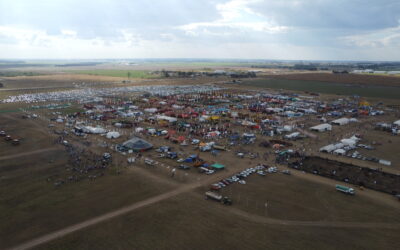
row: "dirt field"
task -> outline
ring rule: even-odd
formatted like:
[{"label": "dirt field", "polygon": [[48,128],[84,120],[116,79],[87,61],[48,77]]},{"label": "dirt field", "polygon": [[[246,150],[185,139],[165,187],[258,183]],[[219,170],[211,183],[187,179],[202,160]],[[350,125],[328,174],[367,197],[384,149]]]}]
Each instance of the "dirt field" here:
[{"label": "dirt field", "polygon": [[[232,187],[242,195],[239,201],[237,196],[234,207],[225,207],[217,203],[201,199],[202,190],[172,198],[87,229],[81,232],[75,233],[36,249],[84,249],[91,248],[114,249],[226,249],[263,249],[268,248],[291,249],[332,249],[343,248],[347,249],[370,248],[396,249],[398,245],[396,238],[400,228],[390,228],[389,222],[398,224],[398,220],[393,221],[399,214],[398,210],[374,203],[370,210],[364,210],[365,206],[370,206],[371,200],[357,197],[344,197],[339,193],[332,194],[328,188],[291,176],[275,175],[266,177],[256,176],[249,178],[248,185],[236,184]],[[118,228],[119,233],[110,235],[108,231]],[[362,213],[354,213],[358,209],[362,209]],[[267,210],[263,202],[268,202]],[[327,216],[327,208],[331,215]]]},{"label": "dirt field", "polygon": [[267,76],[273,79],[297,80],[314,81],[327,82],[340,83],[362,85],[389,86],[396,87],[400,87],[400,77],[390,76],[364,75],[360,74],[343,74],[321,73],[306,73],[298,74],[292,73],[294,74],[274,75]]}]

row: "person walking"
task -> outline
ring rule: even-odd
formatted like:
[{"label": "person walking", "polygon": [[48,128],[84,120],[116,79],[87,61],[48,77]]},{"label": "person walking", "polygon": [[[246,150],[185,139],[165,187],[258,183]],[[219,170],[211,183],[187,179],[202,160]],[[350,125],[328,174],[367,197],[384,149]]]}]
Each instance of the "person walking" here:
[{"label": "person walking", "polygon": [[173,168],[171,171],[171,178],[173,178],[174,177],[176,172],[176,168]]}]

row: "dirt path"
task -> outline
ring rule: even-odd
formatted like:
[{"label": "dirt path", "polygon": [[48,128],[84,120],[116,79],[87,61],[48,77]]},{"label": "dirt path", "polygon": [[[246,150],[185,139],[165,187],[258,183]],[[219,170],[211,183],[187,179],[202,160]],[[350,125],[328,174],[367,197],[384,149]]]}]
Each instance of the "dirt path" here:
[{"label": "dirt path", "polygon": [[34,154],[38,154],[52,151],[61,150],[59,147],[48,147],[50,148],[46,148],[32,151],[26,152],[24,152],[16,154],[11,155],[3,156],[0,157],[0,161],[7,160],[20,157],[29,156]]},{"label": "dirt path", "polygon": [[120,216],[149,205],[162,201],[180,194],[191,190],[200,186],[200,183],[195,183],[193,184],[189,184],[163,194],[159,195],[153,197],[133,204],[105,214],[65,228],[49,234],[43,236],[10,249],[11,250],[18,250],[29,249],[64,236],[87,227],[100,223],[118,216]]},{"label": "dirt path", "polygon": [[253,222],[258,223],[277,225],[294,226],[310,226],[314,227],[343,228],[370,228],[393,229],[400,229],[400,223],[381,223],[359,222],[348,222],[326,221],[300,221],[282,220],[270,218],[263,216],[248,213],[244,211],[234,208],[229,207],[225,210],[228,212],[247,219]]}]

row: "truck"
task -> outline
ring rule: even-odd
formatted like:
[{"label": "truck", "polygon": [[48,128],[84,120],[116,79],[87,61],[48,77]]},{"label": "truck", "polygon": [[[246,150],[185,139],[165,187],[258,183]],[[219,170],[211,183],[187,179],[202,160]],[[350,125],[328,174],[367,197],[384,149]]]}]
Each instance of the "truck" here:
[{"label": "truck", "polygon": [[217,193],[210,191],[209,191],[205,193],[206,199],[209,199],[220,202],[225,205],[232,205],[232,200],[229,198],[225,196],[225,197]]},{"label": "truck", "polygon": [[352,188],[347,187],[342,185],[336,185],[336,190],[342,192],[346,194],[354,195],[355,194],[355,190]]}]

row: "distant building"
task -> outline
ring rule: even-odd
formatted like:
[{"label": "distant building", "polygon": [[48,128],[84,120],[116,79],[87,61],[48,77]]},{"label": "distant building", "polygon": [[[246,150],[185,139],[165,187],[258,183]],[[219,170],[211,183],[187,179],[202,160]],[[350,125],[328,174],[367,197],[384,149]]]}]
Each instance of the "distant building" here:
[{"label": "distant building", "polygon": [[222,70],[215,70],[214,73],[215,74],[223,75],[226,74],[226,71]]}]

